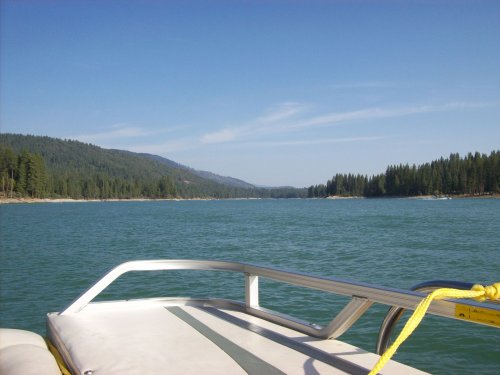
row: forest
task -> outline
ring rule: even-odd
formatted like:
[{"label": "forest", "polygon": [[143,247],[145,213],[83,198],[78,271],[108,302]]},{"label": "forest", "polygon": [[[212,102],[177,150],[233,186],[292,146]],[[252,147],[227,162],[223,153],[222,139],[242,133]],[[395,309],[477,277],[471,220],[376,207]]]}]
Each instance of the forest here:
[{"label": "forest", "polygon": [[[15,198],[27,197],[38,198],[109,199],[152,198],[293,198],[307,197],[307,189],[283,188],[258,188],[234,179],[226,178],[206,172],[195,171],[164,158],[118,150],[111,150],[72,140],[64,140],[48,137],[2,133],[0,137],[0,196]],[[212,179],[203,177],[197,174],[212,176]]]},{"label": "forest", "polygon": [[276,188],[259,188],[245,182],[207,172],[197,171],[157,156],[103,148],[76,141],[29,135],[0,134],[0,196],[14,198],[30,197],[37,198],[110,199],[151,198],[212,198],[216,199],[235,198],[324,198],[329,196],[358,197],[403,197],[433,195],[463,195],[476,196],[500,193],[500,151],[494,151],[489,154],[470,153],[462,158],[458,153],[419,166],[404,164],[388,166],[385,173],[371,176],[356,174],[337,174],[325,183],[302,189],[288,187]]},{"label": "forest", "polygon": [[495,194],[500,193],[500,151],[492,151],[490,155],[478,153],[469,153],[463,158],[457,153],[453,153],[447,159],[442,158],[419,166],[404,164],[388,166],[385,173],[372,176],[348,174],[337,174],[325,184],[316,185],[308,187],[308,197],[348,196],[371,197],[404,197],[433,195],[437,196],[444,195],[462,195],[475,196]]}]

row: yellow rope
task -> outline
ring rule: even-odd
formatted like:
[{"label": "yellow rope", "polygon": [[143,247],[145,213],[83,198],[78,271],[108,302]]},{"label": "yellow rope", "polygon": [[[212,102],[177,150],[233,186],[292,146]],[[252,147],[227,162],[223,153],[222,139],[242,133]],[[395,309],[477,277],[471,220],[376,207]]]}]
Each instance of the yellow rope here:
[{"label": "yellow rope", "polygon": [[375,375],[381,370],[390,359],[399,347],[412,333],[420,323],[432,301],[447,298],[472,298],[481,302],[487,299],[495,300],[496,299],[500,299],[500,283],[496,283],[492,285],[485,287],[481,285],[474,285],[471,290],[463,290],[447,288],[438,289],[429,294],[429,295],[418,304],[414,312],[405,325],[399,335],[393,343],[380,358],[368,375]]}]

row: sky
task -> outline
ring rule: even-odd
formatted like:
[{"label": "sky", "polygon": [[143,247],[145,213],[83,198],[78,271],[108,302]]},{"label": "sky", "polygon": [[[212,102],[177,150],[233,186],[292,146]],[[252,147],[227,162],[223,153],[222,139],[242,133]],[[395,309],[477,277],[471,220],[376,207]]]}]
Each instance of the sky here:
[{"label": "sky", "polygon": [[325,182],[337,173],[383,174],[387,166],[402,163],[421,164],[457,152],[462,155],[477,151],[485,153],[500,149],[500,1],[396,1],[263,0],[259,1],[150,1],[2,0],[0,11],[0,131],[74,139],[104,147],[156,154],[191,167],[241,179],[257,185],[304,187]]}]

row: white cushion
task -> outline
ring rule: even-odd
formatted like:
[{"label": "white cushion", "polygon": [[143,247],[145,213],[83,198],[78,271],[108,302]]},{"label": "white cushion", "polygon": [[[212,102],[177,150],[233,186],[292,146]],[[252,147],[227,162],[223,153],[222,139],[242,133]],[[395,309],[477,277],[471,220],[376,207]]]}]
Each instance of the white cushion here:
[{"label": "white cushion", "polygon": [[28,344],[16,344],[18,345],[7,346],[0,350],[0,374],[5,375],[38,375],[42,374],[47,375],[61,375],[59,368],[52,354],[46,349],[36,345]]},{"label": "white cushion", "polygon": [[9,346],[21,344],[29,344],[41,347],[47,349],[47,346],[43,338],[39,335],[35,333],[28,331],[23,330],[13,329],[0,328],[0,349],[2,349]]},{"label": "white cushion", "polygon": [[167,373],[176,375],[197,374],[221,374],[242,375],[246,373],[224,352],[202,335],[194,333],[193,329],[162,307],[144,308],[92,312],[84,310],[76,314],[60,315],[49,314],[48,319],[49,338],[56,346],[73,373],[81,374],[91,371],[95,374],[116,375],[163,375]]}]

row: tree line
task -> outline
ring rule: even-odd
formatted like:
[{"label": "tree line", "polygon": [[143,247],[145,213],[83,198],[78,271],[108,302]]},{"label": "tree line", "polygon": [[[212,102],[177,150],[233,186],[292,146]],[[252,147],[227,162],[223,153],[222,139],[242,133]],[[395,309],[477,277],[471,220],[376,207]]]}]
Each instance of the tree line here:
[{"label": "tree line", "polygon": [[162,198],[170,198],[178,196],[176,188],[170,176],[163,176],[155,180],[125,179],[111,176],[105,173],[97,173],[87,176],[71,171],[67,171],[60,173],[50,173],[47,169],[43,157],[37,153],[31,153],[25,150],[18,153],[8,147],[0,145],[0,192],[6,197],[30,197],[35,198],[60,197],[95,199],[143,197]]},{"label": "tree line", "polygon": [[11,197],[93,199],[168,198],[304,198],[307,194],[307,189],[283,188],[248,188],[228,185],[196,175],[188,169],[166,159],[120,150],[110,150],[77,141],[27,135],[7,134],[0,134],[0,195]]},{"label": "tree line", "polygon": [[0,146],[0,186],[2,193],[6,196],[13,197],[14,195],[27,196],[35,198],[43,198],[47,193],[47,186],[48,176],[44,162],[42,158],[39,154],[35,154],[24,151],[17,155],[12,149]]},{"label": "tree line", "polygon": [[382,197],[386,196],[397,197],[402,197],[428,195],[479,195],[500,193],[500,151],[493,151],[488,155],[477,152],[473,154],[469,153],[463,158],[457,153],[452,153],[447,159],[443,158],[417,166],[408,164],[392,165],[387,168],[385,173],[371,176],[348,174],[337,174],[325,184],[316,185],[308,187],[308,197],[347,196]]}]

